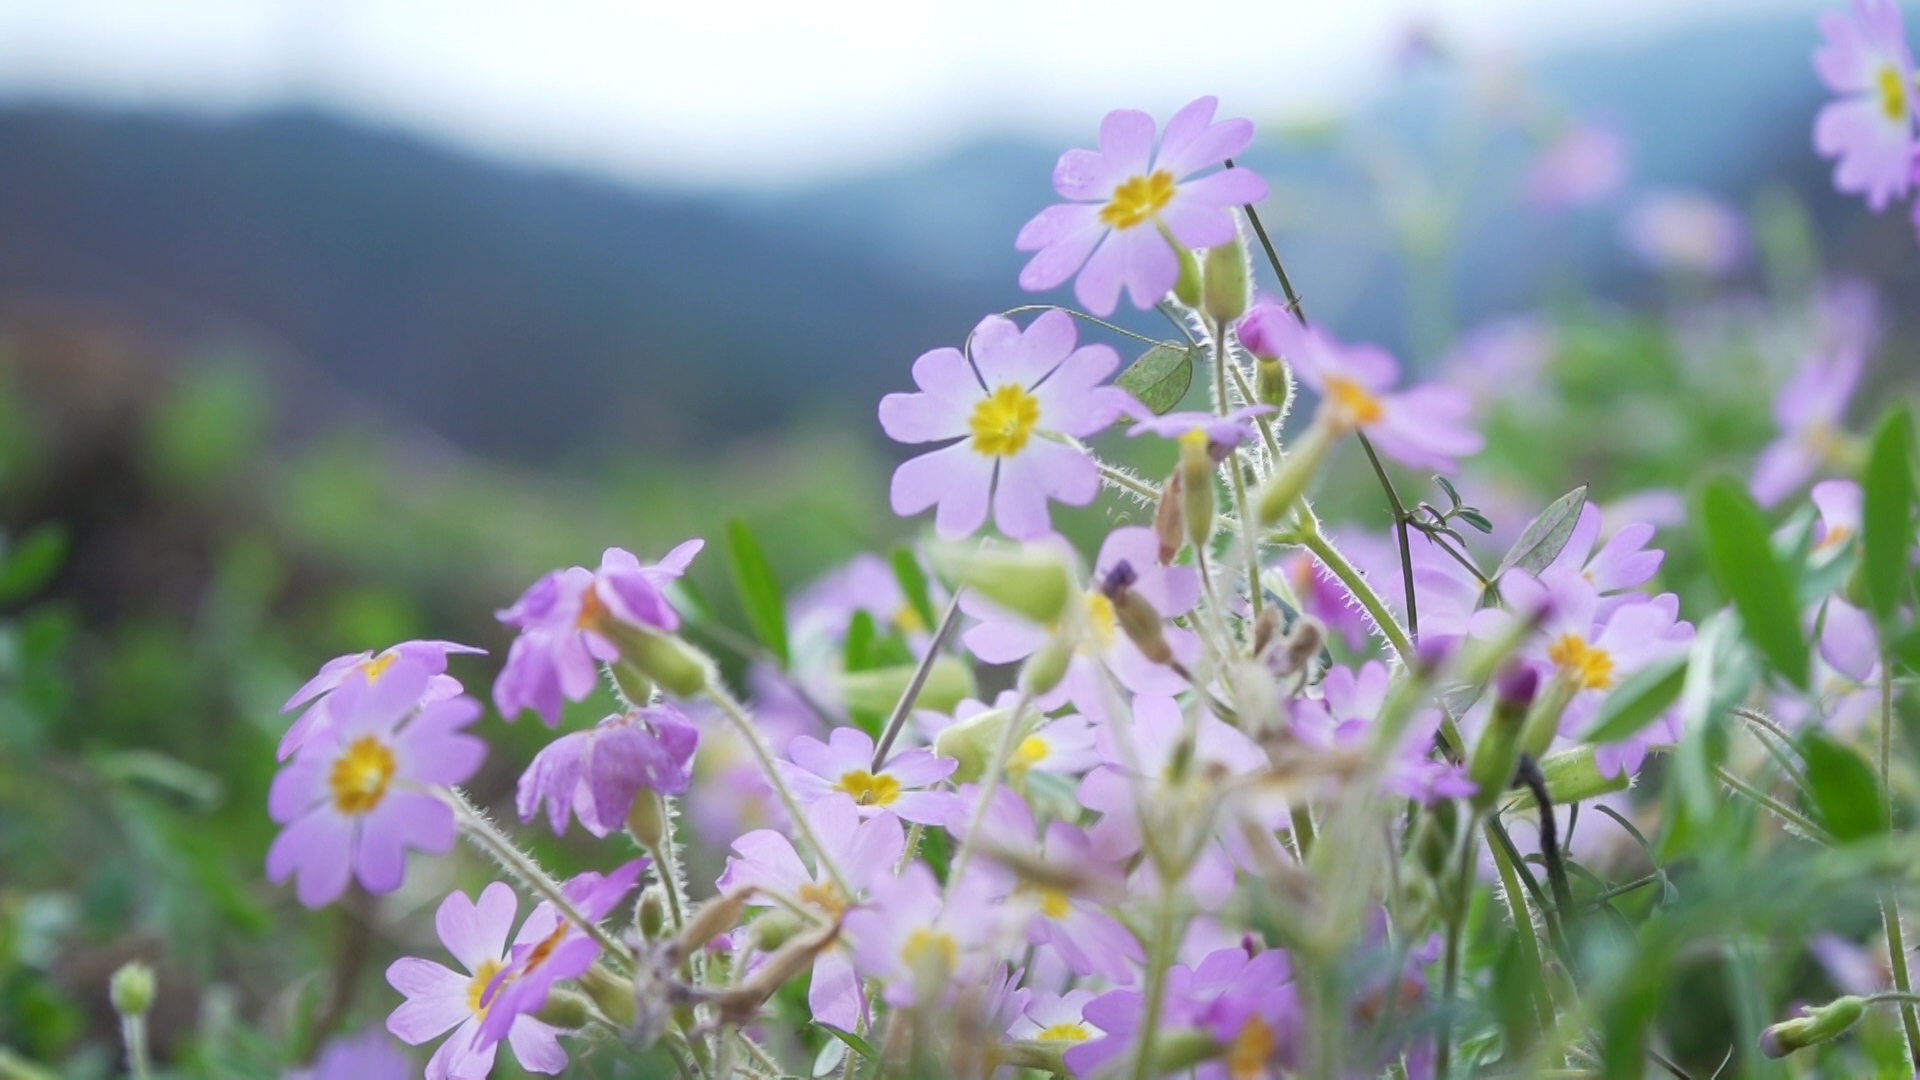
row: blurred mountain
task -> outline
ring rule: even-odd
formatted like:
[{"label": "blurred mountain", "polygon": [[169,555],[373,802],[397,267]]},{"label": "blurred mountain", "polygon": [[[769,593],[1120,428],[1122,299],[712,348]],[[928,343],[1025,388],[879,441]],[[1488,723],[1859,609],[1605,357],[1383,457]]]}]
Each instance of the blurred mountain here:
[{"label": "blurred mountain", "polygon": [[[1023,258],[1010,245],[1018,226],[1047,200],[1056,147],[993,140],[911,167],[788,192],[672,194],[478,159],[409,137],[298,110],[225,120],[17,105],[0,115],[0,314],[81,302],[186,341],[223,340],[281,358],[297,421],[368,400],[471,448],[523,460],[608,457],[636,449],[697,451],[808,414],[869,431],[878,395],[909,385],[907,362],[924,349],[959,340],[981,313],[1028,301],[1012,280]],[[1844,232],[1862,213],[1824,193],[1827,167],[1810,152],[1808,127],[1822,95],[1807,61],[1817,33],[1809,19],[1716,26],[1537,64],[1537,86],[1572,115],[1603,115],[1633,141],[1635,184],[1701,186],[1744,204],[1764,185],[1782,183],[1802,194],[1827,232]],[[1276,180],[1270,211],[1316,318],[1406,348],[1407,282],[1356,161],[1393,152],[1444,159],[1446,145],[1420,145],[1447,103],[1482,91],[1471,72],[1411,73],[1361,118],[1370,139],[1267,139],[1247,157]],[[1518,134],[1493,130],[1459,207],[1460,244],[1445,302],[1461,325],[1541,299],[1544,285],[1577,279],[1617,293],[1638,287],[1615,238],[1614,214],[1588,211],[1555,222],[1515,209],[1511,179],[1528,152]]]}]

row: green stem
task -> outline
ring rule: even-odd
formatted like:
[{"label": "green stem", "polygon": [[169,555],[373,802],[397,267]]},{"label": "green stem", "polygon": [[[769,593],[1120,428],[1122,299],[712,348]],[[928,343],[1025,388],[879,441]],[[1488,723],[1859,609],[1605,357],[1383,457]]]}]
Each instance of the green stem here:
[{"label": "green stem", "polygon": [[1498,842],[1490,842],[1490,848],[1502,883],[1502,887],[1516,930],[1523,958],[1534,975],[1532,982],[1534,1004],[1543,1034],[1553,1031],[1555,1010],[1546,979],[1545,968],[1537,930],[1526,902],[1526,898],[1511,858]]},{"label": "green stem", "polygon": [[1814,841],[1825,844],[1830,842],[1826,832],[1815,822],[1750,784],[1722,766],[1715,766],[1716,778],[1729,787],[1750,799]]},{"label": "green stem", "polygon": [[716,680],[708,686],[706,694],[742,735],[753,752],[764,776],[777,794],[802,839],[812,848],[819,866],[824,868],[842,896],[851,897],[856,894],[830,854],[819,841],[812,828],[809,819],[781,775],[775,759],[756,726],[740,704]]},{"label": "green stem", "polygon": [[1407,633],[1363,575],[1324,537],[1310,518],[1304,518],[1296,539],[1313,553],[1348,589],[1360,603],[1404,662],[1410,662],[1413,655],[1412,644]]},{"label": "green stem", "polygon": [[[1879,779],[1885,819],[1889,834],[1894,830],[1894,807],[1890,781],[1893,729],[1892,656],[1882,655],[1881,722],[1879,757]],[[1901,994],[1911,994],[1913,989],[1906,952],[1901,914],[1896,889],[1890,885],[1882,894],[1881,906],[1891,969],[1896,988]],[[1920,1017],[1911,1001],[1902,1001],[1900,1010],[1909,1053],[1909,1067],[1920,1067]]]},{"label": "green stem", "polygon": [[1153,1075],[1154,1043],[1164,1006],[1166,978],[1176,946],[1173,929],[1176,892],[1173,887],[1163,883],[1160,903],[1155,913],[1153,939],[1149,947],[1146,997],[1142,1021],[1137,1030],[1139,1041],[1133,1073],[1134,1080],[1149,1080]]},{"label": "green stem", "polygon": [[1448,1080],[1452,1055],[1452,1007],[1457,994],[1460,960],[1460,941],[1471,894],[1475,864],[1472,826],[1469,822],[1457,841],[1460,849],[1453,902],[1447,914],[1443,978],[1439,1007],[1439,1029],[1436,1036],[1436,1066],[1434,1075],[1440,1080]]},{"label": "green stem", "polygon": [[122,1033],[126,1048],[129,1071],[134,1080],[151,1080],[152,1074],[150,1051],[144,1015],[125,1015],[121,1017]]},{"label": "green stem", "polygon": [[966,831],[961,840],[961,847],[955,854],[948,875],[949,894],[961,878],[973,855],[976,840],[1014,749],[1022,738],[1025,715],[1031,703],[1032,694],[1023,687],[1013,710],[1008,719],[987,770],[980,780],[977,800]]},{"label": "green stem", "polygon": [[924,687],[932,669],[959,621],[962,589],[956,588],[933,638],[907,686],[898,700],[883,730],[882,736],[876,745],[870,768],[875,774],[881,770],[900,731]]}]

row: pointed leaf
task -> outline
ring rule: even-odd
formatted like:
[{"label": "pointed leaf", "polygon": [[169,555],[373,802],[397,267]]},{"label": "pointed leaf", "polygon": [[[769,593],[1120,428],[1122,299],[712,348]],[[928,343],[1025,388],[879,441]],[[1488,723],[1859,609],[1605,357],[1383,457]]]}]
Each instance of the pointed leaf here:
[{"label": "pointed leaf", "polygon": [[1117,386],[1127,391],[1156,415],[1163,415],[1176,408],[1191,386],[1195,363],[1194,351],[1190,347],[1160,344],[1149,349],[1115,379]]},{"label": "pointed leaf", "polygon": [[1863,480],[1864,498],[1862,529],[1865,594],[1870,609],[1883,627],[1891,620],[1906,595],[1907,575],[1916,535],[1912,523],[1914,488],[1911,460],[1911,415],[1903,407],[1888,414],[1876,431]]},{"label": "pointed leaf", "polygon": [[869,1041],[859,1034],[816,1022],[816,1026],[828,1033],[870,1061],[879,1061],[879,1054]]},{"label": "pointed leaf", "polygon": [[1812,727],[1800,739],[1800,751],[1804,761],[1810,798],[1819,818],[1836,841],[1843,843],[1885,832],[1886,820],[1881,801],[1879,784],[1873,767],[1856,751],[1834,740],[1818,727]]},{"label": "pointed leaf", "polygon": [[919,617],[930,634],[935,625],[935,614],[931,600],[927,576],[917,556],[910,548],[900,547],[891,552],[890,561],[896,578],[911,608]]},{"label": "pointed leaf", "polygon": [[730,562],[734,583],[755,634],[784,667],[789,659],[785,609],[778,584],[762,548],[742,520],[735,519],[728,522],[727,531]]},{"label": "pointed leaf", "polygon": [[1684,653],[1654,663],[1623,680],[1602,703],[1583,741],[1595,744],[1616,742],[1634,735],[1664,713],[1679,699],[1686,680],[1687,657]]},{"label": "pointed leaf", "polygon": [[1726,476],[1711,481],[1703,491],[1696,508],[1709,569],[1719,591],[1733,601],[1746,635],[1779,674],[1803,690],[1809,683],[1809,657],[1807,644],[1802,634],[1792,581],[1770,547],[1766,520],[1742,486]]},{"label": "pointed leaf", "polygon": [[850,619],[843,646],[843,671],[852,672],[870,670],[878,666],[874,661],[873,652],[876,636],[876,630],[873,616],[865,609],[855,610]]},{"label": "pointed leaf", "polygon": [[1576,526],[1587,499],[1587,485],[1582,485],[1559,498],[1530,523],[1504,558],[1492,578],[1496,581],[1508,571],[1516,568],[1535,575],[1551,564],[1564,548]]}]

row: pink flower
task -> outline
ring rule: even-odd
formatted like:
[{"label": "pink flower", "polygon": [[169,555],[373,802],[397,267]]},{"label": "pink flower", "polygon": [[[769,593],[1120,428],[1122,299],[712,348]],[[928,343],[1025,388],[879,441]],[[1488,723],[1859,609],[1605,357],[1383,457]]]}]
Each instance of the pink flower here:
[{"label": "pink flower", "polygon": [[[1390,679],[1386,664],[1376,660],[1365,663],[1357,674],[1345,666],[1332,667],[1321,682],[1322,697],[1296,700],[1293,706],[1293,730],[1304,744],[1323,750],[1363,750],[1373,742],[1373,727],[1386,700]],[[1383,785],[1389,790],[1427,804],[1473,794],[1476,786],[1467,779],[1463,768],[1431,759],[1431,748],[1442,717],[1436,709],[1423,710],[1406,726],[1383,774]]]},{"label": "pink flower", "polygon": [[1320,414],[1344,430],[1364,431],[1382,453],[1413,467],[1453,471],[1459,457],[1474,454],[1482,447],[1482,437],[1464,424],[1472,403],[1464,392],[1434,383],[1392,392],[1400,374],[1398,362],[1385,350],[1373,345],[1346,345],[1317,327],[1303,327],[1278,306],[1260,305],[1243,321],[1259,326],[1255,338],[1287,359],[1300,379],[1321,396]]},{"label": "pink flower", "polygon": [[1720,276],[1735,270],[1747,250],[1747,231],[1738,213],[1720,201],[1695,192],[1656,192],[1643,197],[1628,213],[1622,222],[1622,240],[1650,269]]},{"label": "pink flower", "polygon": [[[1245,948],[1235,947],[1211,953],[1194,968],[1179,964],[1167,970],[1159,1031],[1207,1028],[1225,1048],[1223,1059],[1204,1062],[1193,1071],[1197,1080],[1224,1080],[1280,1074],[1278,1070],[1268,1071],[1269,1064],[1289,1057],[1301,1030],[1302,1014],[1287,955],[1282,950],[1267,950],[1251,958]],[[1112,990],[1085,1004],[1082,1017],[1105,1034],[1065,1051],[1066,1064],[1077,1075],[1094,1075],[1134,1045],[1145,1013],[1145,996],[1137,990]]]},{"label": "pink flower", "polygon": [[371,893],[387,893],[398,889],[404,878],[409,847],[437,854],[451,850],[457,835],[452,809],[436,795],[437,788],[462,782],[476,772],[486,753],[485,743],[461,731],[480,716],[480,704],[465,695],[423,703],[430,677],[424,665],[401,659],[376,676],[360,671],[347,676],[329,698],[329,724],[308,736],[292,762],[275,777],[268,797],[271,818],[286,827],[269,849],[266,870],[275,884],[297,874],[298,899],[308,907],[320,907],[340,897],[352,875]]},{"label": "pink flower", "polygon": [[1075,149],[1063,154],[1053,173],[1055,191],[1069,202],[1048,207],[1023,226],[1014,243],[1018,250],[1037,252],[1020,274],[1020,285],[1031,292],[1054,288],[1079,271],[1075,294],[1083,306],[1102,316],[1113,313],[1123,285],[1137,308],[1150,309],[1172,290],[1179,273],[1174,241],[1188,248],[1204,248],[1230,242],[1236,233],[1232,207],[1263,201],[1269,191],[1263,178],[1245,169],[1227,169],[1196,179],[1193,174],[1222,163],[1251,143],[1254,126],[1244,119],[1213,122],[1218,99],[1204,96],[1181,109],[1167,124],[1156,155],[1154,120],[1136,110],[1114,110],[1101,123],[1098,151]]},{"label": "pink flower", "polygon": [[[565,918],[551,902],[544,902],[531,913],[504,966],[498,969],[481,994],[479,1005],[484,1011],[474,1043],[476,1049],[490,1048],[504,1038],[508,1040],[521,1021],[542,1009],[555,982],[577,978],[589,970],[602,948],[584,929]],[[563,884],[562,892],[582,918],[598,923],[629,894],[650,860],[640,857],[603,876],[596,872],[584,872]]]},{"label": "pink flower", "polygon": [[1208,412],[1176,412],[1155,416],[1143,406],[1135,404],[1129,411],[1137,420],[1128,433],[1131,438],[1150,433],[1172,440],[1201,437],[1217,462],[1224,460],[1228,451],[1254,438],[1256,434],[1255,419],[1278,412],[1275,407],[1267,405],[1248,406],[1233,410],[1223,416]]},{"label": "pink flower", "polygon": [[458,695],[463,690],[458,681],[443,675],[449,654],[484,654],[484,650],[451,642],[439,641],[410,641],[397,644],[377,654],[369,651],[338,657],[325,663],[316,675],[300,688],[282,708],[283,714],[311,701],[310,706],[287,730],[277,751],[278,760],[285,761],[295,753],[306,738],[327,725],[327,695],[354,673],[360,672],[375,680],[398,660],[405,659],[419,664],[434,676],[425,693],[425,700],[441,700]]},{"label": "pink flower", "polygon": [[1599,202],[1619,189],[1625,181],[1627,173],[1627,150],[1625,141],[1618,131],[1606,126],[1580,122],[1565,129],[1544,149],[1527,170],[1522,182],[1523,193],[1528,203],[1543,210],[1556,211]]},{"label": "pink flower", "polygon": [[1006,1034],[1013,1039],[1046,1042],[1080,1043],[1099,1038],[1105,1033],[1084,1018],[1083,1009],[1096,996],[1090,989],[1073,989],[1061,995],[1044,992],[1036,992]]},{"label": "pink flower", "polygon": [[1811,479],[1823,467],[1833,462],[1847,439],[1842,424],[1849,403],[1863,371],[1865,358],[1858,352],[1843,351],[1831,356],[1809,356],[1799,371],[1783,385],[1774,400],[1774,416],[1782,434],[1760,454],[1750,485],[1751,494],[1762,504],[1771,507]]},{"label": "pink flower", "polygon": [[998,929],[990,915],[991,901],[986,877],[972,873],[962,878],[946,898],[927,865],[914,861],[898,878],[883,874],[871,882],[872,903],[847,913],[843,922],[844,933],[851,940],[859,972],[884,984],[884,1001],[898,1009],[945,1001],[953,984],[984,983],[992,962],[985,947]]},{"label": "pink flower", "polygon": [[891,504],[896,513],[909,517],[937,504],[936,526],[941,536],[953,540],[973,534],[986,521],[990,500],[995,524],[1014,539],[1035,539],[1051,531],[1048,499],[1076,506],[1088,505],[1101,489],[1097,464],[1087,452],[1058,438],[1088,437],[1111,425],[1131,398],[1120,388],[1099,385],[1119,366],[1119,356],[1107,345],[1077,347],[1073,319],[1061,311],[1047,311],[1022,331],[1009,319],[994,314],[982,320],[971,337],[972,364],[959,349],[941,348],[920,356],[912,372],[921,392],[888,394],[881,402],[878,417],[892,440],[911,444],[959,440],[901,464],[891,482]]},{"label": "pink flower", "polygon": [[1613,534],[1596,554],[1593,547],[1602,535],[1602,511],[1593,502],[1584,505],[1574,529],[1562,550],[1542,573],[1543,577],[1564,574],[1578,575],[1591,584],[1602,600],[1597,611],[1602,615],[1631,599],[1618,594],[1638,588],[1655,578],[1664,559],[1664,551],[1646,547],[1656,533],[1653,525],[1640,523],[1626,525]]},{"label": "pink flower", "polygon": [[[1813,606],[1808,615],[1810,628],[1818,627],[1819,654],[1832,669],[1858,685],[1874,683],[1881,654],[1878,635],[1871,616],[1836,592]],[[1838,558],[1860,531],[1863,502],[1862,488],[1854,481],[1832,480],[1813,485],[1810,496],[1820,512],[1815,544],[1816,558]]]},{"label": "pink flower", "polygon": [[551,727],[557,726],[564,701],[583,701],[598,686],[598,664],[616,661],[620,651],[606,633],[614,622],[661,632],[677,631],[681,620],[663,592],[668,584],[682,576],[705,542],[695,538],[676,547],[656,565],[644,567],[633,554],[616,546],[606,549],[598,572],[578,566],[548,573],[535,582],[511,608],[497,613],[499,621],[520,631],[494,687],[495,704],[504,718],[511,721],[524,709],[531,708]]},{"label": "pink flower", "polygon": [[1900,7],[1889,0],[1853,0],[1849,11],[1824,13],[1819,22],[1826,43],[1814,53],[1814,65],[1822,80],[1840,99],[1823,107],[1814,122],[1814,144],[1821,155],[1837,159],[1833,185],[1842,193],[1864,195],[1870,207],[1878,213],[1893,199],[1905,197],[1913,183],[1913,101],[1915,66],[1906,40]]},{"label": "pink flower", "polygon": [[[386,972],[388,982],[408,999],[388,1017],[388,1031],[415,1046],[454,1031],[429,1060],[425,1074],[428,1080],[480,1080],[492,1072],[498,1039],[479,1046],[479,1030],[491,1007],[482,1003],[491,984],[508,963],[508,938],[517,906],[514,890],[504,882],[493,882],[483,891],[477,904],[462,892],[449,893],[436,912],[436,927],[443,944],[467,971],[462,975],[434,961],[408,956],[395,961]],[[556,1074],[566,1067],[567,1056],[556,1040],[556,1029],[529,1016],[517,1015],[511,1021],[506,1037],[521,1067],[535,1073]],[[523,925],[515,947],[531,944],[551,932],[551,916],[537,913]]]},{"label": "pink flower", "polygon": [[[810,870],[785,834],[772,830],[758,830],[739,837],[715,888],[724,894],[749,887],[771,890],[788,899],[811,905],[829,919],[838,918],[862,899],[875,880],[891,876],[905,849],[905,834],[898,816],[884,812],[863,819],[850,796],[838,794],[815,801],[807,810],[810,827],[831,861],[842,872],[856,895],[846,897],[818,865]],[[864,1003],[850,953],[841,942],[816,955],[807,998],[813,1020],[847,1031],[859,1030]]]},{"label": "pink flower", "polygon": [[355,1035],[338,1037],[329,1041],[312,1068],[296,1070],[286,1074],[285,1080],[411,1080],[418,1066],[409,1055],[397,1047],[386,1033],[371,1027]]},{"label": "pink flower", "polygon": [[567,734],[547,746],[535,758],[519,781],[516,803],[522,822],[531,822],[544,802],[555,835],[564,834],[570,811],[595,836],[604,837],[621,828],[639,790],[648,789],[675,796],[684,794],[690,785],[692,761],[699,738],[698,730],[675,706],[664,704],[608,717],[593,728]]},{"label": "pink flower", "polygon": [[921,748],[896,751],[878,771],[872,771],[873,739],[855,727],[840,727],[830,732],[827,744],[806,735],[795,738],[787,749],[792,762],[778,762],[780,771],[796,798],[806,805],[841,793],[851,797],[861,815],[871,817],[887,810],[910,822],[926,825],[943,825],[959,802],[951,792],[923,790],[941,782],[958,767],[958,762]]}]

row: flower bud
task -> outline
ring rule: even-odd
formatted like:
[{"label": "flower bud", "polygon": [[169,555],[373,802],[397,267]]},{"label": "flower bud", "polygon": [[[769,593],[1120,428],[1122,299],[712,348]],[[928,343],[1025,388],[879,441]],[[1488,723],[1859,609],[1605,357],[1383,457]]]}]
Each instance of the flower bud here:
[{"label": "flower bud", "polygon": [[603,630],[617,645],[626,664],[666,692],[679,698],[692,698],[705,691],[712,683],[714,675],[711,661],[701,652],[677,637],[609,619]]},{"label": "flower bud", "polygon": [[640,706],[648,705],[652,701],[654,690],[652,681],[630,663],[622,659],[609,666],[618,692],[629,705]]},{"label": "flower bud", "polygon": [[779,949],[808,925],[799,917],[786,909],[774,908],[766,911],[747,924],[747,931],[757,951],[770,953]]},{"label": "flower bud", "polygon": [[156,982],[153,968],[139,961],[132,961],[118,968],[111,977],[109,988],[110,1000],[116,1012],[123,1017],[143,1017],[151,1007],[155,994]]},{"label": "flower bud", "polygon": [[1298,324],[1291,314],[1278,304],[1262,303],[1251,308],[1236,326],[1236,333],[1242,345],[1257,358],[1264,361],[1278,361],[1283,359],[1286,341],[1298,331]]},{"label": "flower bud", "polygon": [[717,998],[722,1023],[743,1024],[753,1020],[770,997],[813,963],[815,957],[837,939],[840,927],[835,923],[809,935],[791,940],[757,967],[745,982],[733,989],[721,993]]},{"label": "flower bud", "polygon": [[1281,674],[1291,674],[1307,670],[1325,647],[1327,638],[1325,625],[1316,617],[1304,614],[1298,617],[1284,641],[1284,649],[1277,658]]},{"label": "flower bud", "polygon": [[1458,809],[1452,800],[1441,800],[1426,808],[1422,814],[1416,837],[1415,852],[1427,877],[1450,903],[1454,875],[1449,871],[1458,825]]},{"label": "flower bud", "polygon": [[1153,1042],[1153,1075],[1164,1075],[1187,1072],[1202,1063],[1219,1055],[1223,1048],[1210,1032],[1203,1029],[1183,1029],[1156,1033]]},{"label": "flower bud", "polygon": [[1602,773],[1597,764],[1596,747],[1589,743],[1550,755],[1541,762],[1541,770],[1546,782],[1550,801],[1556,806],[1566,805],[1625,790],[1630,786],[1630,778],[1623,767],[1611,778]]},{"label": "flower bud", "polygon": [[1578,688],[1564,673],[1556,673],[1538,696],[1522,730],[1520,738],[1520,751],[1541,761],[1559,730],[1560,721]]},{"label": "flower bud", "polygon": [[1023,692],[1032,697],[1040,697],[1055,689],[1064,678],[1075,652],[1071,642],[1057,635],[1043,645],[1027,659],[1019,675],[1019,684]]},{"label": "flower bud", "polygon": [[1807,1047],[1836,1038],[1852,1028],[1865,1015],[1867,1000],[1856,996],[1843,996],[1823,1006],[1802,1006],[1802,1016],[1772,1025],[1762,1032],[1759,1041],[1762,1052],[1770,1058],[1781,1058]]},{"label": "flower bud", "polygon": [[[844,703],[850,708],[885,714],[891,711],[910,684],[917,669],[915,665],[898,665],[864,671],[841,674],[838,679]],[[941,712],[948,711],[977,692],[971,667],[952,657],[943,655],[934,660],[916,702],[919,707]]]},{"label": "flower bud", "polygon": [[1495,699],[1490,720],[1475,747],[1469,768],[1469,778],[1477,787],[1471,803],[1477,812],[1484,812],[1498,801],[1513,779],[1518,764],[1520,736],[1538,689],[1538,674],[1531,665],[1515,662],[1502,670],[1495,681]]},{"label": "flower bud", "polygon": [[1204,547],[1212,537],[1216,518],[1215,466],[1207,433],[1201,430],[1191,430],[1179,436],[1181,486],[1183,495],[1183,511],[1188,537],[1197,548]]},{"label": "flower bud", "polygon": [[641,788],[637,792],[627,815],[626,824],[628,832],[640,846],[649,851],[658,851],[666,832],[666,810],[661,797],[657,791],[649,788]]},{"label": "flower bud", "polygon": [[1173,655],[1165,637],[1163,617],[1146,599],[1130,588],[1139,578],[1130,563],[1124,560],[1115,565],[1101,584],[1101,592],[1112,605],[1115,621],[1135,646],[1152,663],[1164,665],[1173,661]]},{"label": "flower bud", "polygon": [[1268,480],[1255,495],[1259,525],[1270,526],[1281,523],[1293,512],[1295,505],[1317,474],[1333,442],[1335,430],[1332,424],[1317,416],[1314,421]]},{"label": "flower bud", "polygon": [[1282,611],[1278,605],[1269,603],[1262,610],[1254,625],[1252,641],[1252,650],[1255,656],[1263,658],[1269,648],[1281,634],[1284,628]]},{"label": "flower bud", "polygon": [[982,710],[943,729],[935,738],[933,748],[937,755],[954,759],[958,765],[951,778],[956,784],[976,781],[983,775],[997,748],[1012,712],[1008,707]]},{"label": "flower bud", "polygon": [[742,889],[716,897],[704,904],[685,924],[674,943],[679,956],[689,956],[703,948],[716,937],[735,928],[738,924],[752,890]]},{"label": "flower bud", "polygon": [[1160,500],[1156,509],[1154,528],[1159,544],[1159,562],[1163,565],[1170,565],[1185,542],[1184,483],[1181,470],[1176,468],[1163,487]]},{"label": "flower bud", "polygon": [[638,1006],[634,982],[616,974],[600,964],[595,963],[578,980],[579,987],[609,1021],[621,1028],[631,1027],[638,1019]]},{"label": "flower bud", "polygon": [[[592,1017],[593,1005],[585,995],[563,988],[555,987],[549,991],[545,1004],[534,1014],[534,1018],[542,1023],[568,1031],[576,1031],[587,1027]],[[631,998],[630,988],[627,996]]]},{"label": "flower bud", "polygon": [[1203,310],[1216,324],[1224,325],[1240,318],[1248,308],[1250,271],[1246,243],[1237,231],[1231,241],[1208,249],[1203,278]]},{"label": "flower bud", "polygon": [[1201,266],[1195,254],[1188,248],[1174,239],[1168,230],[1161,230],[1175,251],[1179,266],[1179,272],[1173,291],[1175,298],[1182,304],[1191,309],[1198,309],[1202,303],[1203,286]]},{"label": "flower bud", "polygon": [[932,551],[936,568],[959,584],[968,586],[993,603],[1045,626],[1058,622],[1074,590],[1074,574],[1061,554],[1052,548],[1035,545],[974,548],[962,545],[939,545]]},{"label": "flower bud", "polygon": [[652,941],[659,939],[665,923],[665,914],[666,906],[660,885],[646,887],[636,905],[635,920],[636,926],[643,938]]},{"label": "flower bud", "polygon": [[1291,399],[1294,387],[1291,371],[1282,360],[1265,358],[1258,360],[1256,371],[1256,397],[1259,403],[1275,407],[1283,418]]}]

